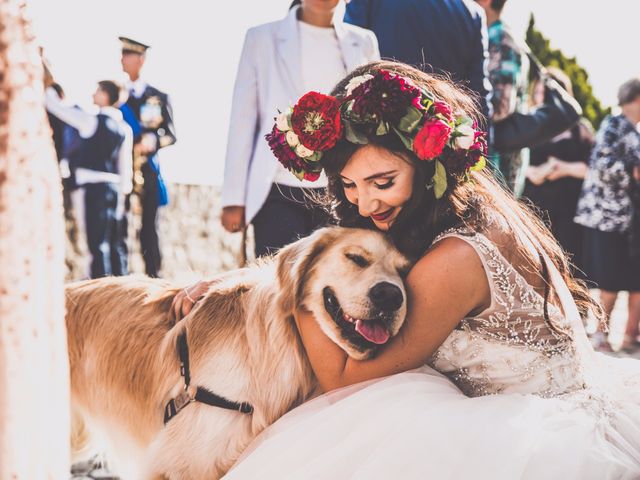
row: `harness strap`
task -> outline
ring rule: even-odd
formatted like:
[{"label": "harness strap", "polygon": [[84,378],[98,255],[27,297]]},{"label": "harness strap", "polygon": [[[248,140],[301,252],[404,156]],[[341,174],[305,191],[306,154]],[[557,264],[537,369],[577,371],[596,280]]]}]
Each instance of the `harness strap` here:
[{"label": "harness strap", "polygon": [[209,405],[227,409],[234,410],[247,414],[253,414],[253,406],[247,402],[237,402],[229,400],[212,392],[205,388],[201,387],[197,387],[194,400]]},{"label": "harness strap", "polygon": [[190,384],[191,379],[190,374],[189,353],[187,339],[186,334],[186,330],[183,330],[178,337],[178,343],[177,343],[179,359],[180,359],[180,372],[184,379],[187,388]]},{"label": "harness strap", "polygon": [[189,354],[186,332],[185,329],[178,337],[177,346],[178,354],[180,361],[180,372],[184,379],[185,383],[184,390],[174,398],[170,399],[165,407],[164,414],[164,423],[165,425],[183,409],[190,403],[197,401],[208,405],[226,409],[233,410],[246,414],[253,414],[253,406],[247,402],[235,402],[218,395],[203,387],[195,387],[195,394],[193,388],[189,388],[191,379],[190,373]]}]

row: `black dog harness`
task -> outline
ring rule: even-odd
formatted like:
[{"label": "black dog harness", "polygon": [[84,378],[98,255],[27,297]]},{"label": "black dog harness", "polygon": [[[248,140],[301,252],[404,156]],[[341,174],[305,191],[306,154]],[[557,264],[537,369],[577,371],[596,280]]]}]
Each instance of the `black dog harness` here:
[{"label": "black dog harness", "polygon": [[197,401],[208,405],[236,411],[247,414],[253,414],[253,406],[246,402],[239,403],[227,399],[218,395],[203,387],[190,388],[190,382],[189,353],[186,334],[186,329],[179,336],[177,341],[178,353],[180,361],[180,371],[185,383],[183,391],[167,403],[164,412],[164,423],[165,425],[190,403]]}]

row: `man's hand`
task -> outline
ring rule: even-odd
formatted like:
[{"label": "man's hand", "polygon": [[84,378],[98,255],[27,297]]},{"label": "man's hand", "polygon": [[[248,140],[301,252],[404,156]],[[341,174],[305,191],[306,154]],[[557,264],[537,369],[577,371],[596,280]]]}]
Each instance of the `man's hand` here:
[{"label": "man's hand", "polygon": [[223,208],[221,218],[221,222],[224,228],[229,232],[233,233],[238,232],[243,230],[245,226],[244,220],[245,214],[245,206],[229,206]]},{"label": "man's hand", "polygon": [[134,154],[145,156],[149,156],[155,152],[157,148],[157,140],[154,134],[150,133],[144,133],[139,142],[134,145]]}]

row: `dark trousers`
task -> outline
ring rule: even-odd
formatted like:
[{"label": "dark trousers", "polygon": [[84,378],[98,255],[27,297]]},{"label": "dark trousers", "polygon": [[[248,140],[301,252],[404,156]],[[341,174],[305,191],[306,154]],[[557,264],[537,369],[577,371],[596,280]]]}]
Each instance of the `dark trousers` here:
[{"label": "dark trousers", "polygon": [[560,245],[568,255],[571,262],[575,268],[572,269],[572,273],[579,279],[586,280],[584,272],[584,227],[573,222],[573,216],[563,215],[554,215],[549,211],[549,216],[551,231]]},{"label": "dark trousers", "polygon": [[[329,217],[324,210],[314,204],[305,193],[306,189],[274,184],[263,206],[252,221],[254,227],[255,245],[255,253],[256,257],[268,255],[293,242],[300,238],[307,236],[315,230],[327,225]],[[321,189],[311,189],[317,191]]]},{"label": "dark trousers", "polygon": [[111,254],[111,261],[112,275],[117,276],[123,276],[128,275],[128,247],[127,243],[128,235],[128,222],[127,213],[129,209],[126,207],[123,217],[114,221],[112,239],[110,252]]},{"label": "dark trousers", "polygon": [[140,237],[141,250],[145,265],[145,271],[147,275],[154,278],[158,277],[161,266],[161,256],[157,228],[157,215],[159,203],[158,181],[157,175],[151,168],[147,162],[141,168],[144,180],[144,184],[141,201],[142,207],[142,213]]},{"label": "dark trousers", "polygon": [[90,269],[91,278],[97,278],[112,275],[111,256],[111,248],[115,226],[115,212],[117,204],[117,189],[114,185],[107,183],[85,184],[85,214],[86,232],[88,247],[92,257]]}]

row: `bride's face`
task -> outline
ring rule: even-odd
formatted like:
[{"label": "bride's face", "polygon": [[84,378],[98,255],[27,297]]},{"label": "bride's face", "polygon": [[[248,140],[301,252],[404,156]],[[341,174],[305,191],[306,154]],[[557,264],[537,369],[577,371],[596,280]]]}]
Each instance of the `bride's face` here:
[{"label": "bride's face", "polygon": [[372,145],[367,145],[357,150],[349,160],[340,173],[343,188],[348,201],[358,206],[359,214],[364,217],[370,217],[378,229],[385,231],[391,227],[405,204],[411,196],[413,189],[414,168],[410,163],[384,148]]}]

